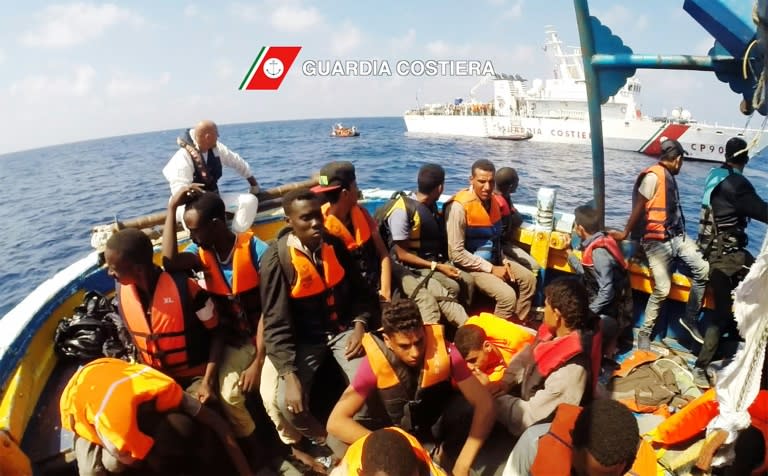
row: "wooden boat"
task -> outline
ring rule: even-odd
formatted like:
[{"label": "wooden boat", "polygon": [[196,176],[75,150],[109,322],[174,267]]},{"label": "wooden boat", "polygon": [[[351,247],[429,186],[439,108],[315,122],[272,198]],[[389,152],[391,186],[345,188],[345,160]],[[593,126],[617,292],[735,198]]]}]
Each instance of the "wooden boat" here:
[{"label": "wooden boat", "polygon": [[330,135],[332,137],[342,137],[340,138],[349,137],[356,137],[360,136],[360,133],[355,126],[349,127],[344,127],[341,123],[337,123],[332,129]]},{"label": "wooden boat", "polygon": [[[0,430],[10,435],[9,446],[18,443],[31,461],[37,473],[47,474],[73,462],[72,435],[59,428],[58,405],[59,395],[74,367],[60,360],[54,352],[52,344],[54,331],[59,320],[72,314],[75,307],[80,304],[86,291],[113,292],[115,283],[108,277],[99,252],[95,250],[56,274],[33,290],[27,297],[0,320]],[[556,211],[552,200],[544,210],[522,204],[518,207],[526,221],[518,236],[519,244],[529,247],[531,254],[542,266],[541,286],[560,274],[572,273],[566,259],[566,251],[573,225],[573,215]],[[284,224],[280,210],[271,209],[259,213],[252,229],[263,240],[273,239]],[[632,285],[635,290],[637,316],[642,308],[644,296],[652,289],[648,267],[634,260],[630,268]],[[602,210],[604,185],[601,140],[595,139],[594,158],[595,193],[597,206]],[[689,281],[684,275],[675,274],[669,302],[681,309],[689,290]],[[372,212],[391,197],[392,191],[365,190],[363,204]],[[600,137],[599,92],[596,85],[590,85],[590,97],[598,111],[592,119],[594,139]],[[580,26],[590,29],[586,1],[577,1],[575,3]],[[682,333],[675,322],[665,326],[661,316],[662,335],[673,337]],[[123,224],[146,227],[157,221],[155,216]],[[183,232],[178,235],[180,245],[189,240]],[[592,55],[595,49],[584,47],[585,54]],[[591,32],[581,36],[591,38]],[[271,199],[274,206],[277,193]]]}]

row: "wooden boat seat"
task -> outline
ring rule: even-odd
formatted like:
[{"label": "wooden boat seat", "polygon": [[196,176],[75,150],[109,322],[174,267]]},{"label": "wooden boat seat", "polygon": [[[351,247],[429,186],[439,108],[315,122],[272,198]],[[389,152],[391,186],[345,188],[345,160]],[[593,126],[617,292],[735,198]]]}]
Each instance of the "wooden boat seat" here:
[{"label": "wooden boat seat", "polygon": [[67,383],[79,366],[77,362],[60,360],[53,371],[41,394],[22,440],[21,448],[30,459],[36,474],[48,474],[74,467],[73,434],[61,428],[60,419],[59,403],[62,392]]}]

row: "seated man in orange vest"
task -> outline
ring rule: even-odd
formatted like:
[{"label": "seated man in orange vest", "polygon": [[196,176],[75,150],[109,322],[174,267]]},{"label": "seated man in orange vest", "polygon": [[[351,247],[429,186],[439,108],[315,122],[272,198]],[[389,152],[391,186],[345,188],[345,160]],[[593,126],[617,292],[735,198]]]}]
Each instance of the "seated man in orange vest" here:
[{"label": "seated man in orange vest", "polygon": [[502,219],[499,203],[493,198],[495,165],[484,158],[473,162],[469,188],[459,191],[445,206],[446,225],[449,257],[455,266],[469,273],[474,279],[476,288],[494,300],[495,306],[494,314],[505,319],[516,318],[521,321],[527,320],[530,311],[536,286],[536,277],[531,271],[515,261],[511,261],[504,256],[501,248],[502,230]]},{"label": "seated man in orange vest", "polygon": [[331,476],[388,475],[419,476],[446,476],[445,472],[435,463],[416,438],[396,426],[377,430],[362,437],[352,444],[347,451],[341,463],[332,471]]},{"label": "seated man in orange vest", "polygon": [[[259,286],[259,260],[268,247],[265,243],[248,232],[235,235],[226,224],[224,201],[216,193],[203,191],[199,186],[193,185],[179,190],[170,200],[163,235],[163,253],[165,269],[170,272],[192,270],[204,272],[204,285],[216,305],[220,321],[218,333],[223,342],[222,356],[218,364],[218,393],[225,404],[222,408],[233,428],[235,434],[249,450],[248,454],[257,454],[261,446],[255,433],[256,425],[246,406],[246,394],[257,390],[265,355],[263,343]],[[193,243],[182,253],[177,252],[175,220],[177,207],[186,205],[183,217]]]},{"label": "seated man in orange vest", "polygon": [[574,278],[561,278],[550,283],[544,290],[545,298],[544,318],[534,342],[523,349],[512,359],[502,379],[506,391],[496,398],[497,415],[498,421],[505,425],[511,434],[516,436],[532,425],[550,417],[561,403],[580,405],[591,401],[600,371],[601,357],[601,337],[596,320],[589,311],[587,291],[581,282]]},{"label": "seated man in orange vest", "polygon": [[[384,307],[382,315],[382,337],[369,333],[362,339],[366,354],[351,385],[347,388],[330,415],[328,422],[328,432],[349,445],[371,432],[353,418],[368,400],[370,415],[381,418],[385,426],[396,426],[413,434],[422,441],[440,442],[447,458],[455,459],[452,474],[463,476],[469,474],[470,467],[493,425],[494,411],[490,394],[472,375],[458,351],[444,340],[441,325],[423,324],[416,304],[410,300],[398,300]],[[455,383],[465,400],[457,400],[451,382]],[[466,401],[473,408],[470,426],[467,416]],[[440,419],[443,434],[433,434],[433,430]]]},{"label": "seated man in orange vest", "polygon": [[342,240],[358,265],[371,290],[377,291],[383,300],[387,301],[391,298],[392,262],[388,249],[379,233],[377,224],[366,210],[358,204],[359,189],[357,185],[354,164],[345,161],[329,162],[320,170],[319,185],[312,188],[313,192],[320,194],[329,202],[321,207],[325,218],[324,225],[327,232]]},{"label": "seated man in orange vest", "polygon": [[86,364],[75,373],[64,389],[60,401],[61,426],[74,433],[74,450],[80,476],[106,476],[112,473],[118,473],[143,462],[157,474],[199,473],[202,465],[210,464],[211,460],[190,450],[200,445],[201,431],[189,425],[189,417],[213,430],[221,441],[237,472],[244,476],[252,473],[226,422],[184,391],[172,378],[144,364],[132,364],[114,358],[101,358]]},{"label": "seated man in orange vest", "polygon": [[218,326],[218,317],[213,303],[208,294],[192,279],[181,273],[167,273],[153,263],[153,246],[148,236],[139,230],[129,228],[117,232],[108,239],[104,255],[108,274],[117,281],[116,292],[119,302],[119,312],[136,346],[140,361],[169,375],[194,394],[204,403],[215,396],[214,386],[217,374],[217,364],[221,351],[218,339],[212,339],[212,331]]},{"label": "seated man in orange vest", "polygon": [[459,328],[454,337],[455,345],[477,378],[482,383],[494,394],[498,393],[502,389],[501,380],[508,365],[513,357],[528,344],[534,342],[534,334],[527,328],[510,322],[488,313],[482,313],[468,319],[465,325]]},{"label": "seated man in orange vest", "polygon": [[264,337],[267,356],[261,382],[263,400],[268,413],[280,431],[283,441],[295,447],[303,436],[320,445],[325,442],[326,432],[324,427],[310,411],[309,396],[317,370],[330,353],[349,381],[353,377],[363,353],[362,339],[371,316],[378,308],[378,300],[367,292],[367,286],[342,240],[324,233],[320,199],[316,194],[306,189],[287,193],[283,199],[283,207],[289,227],[268,249],[261,261],[261,293],[263,309]]},{"label": "seated man in orange vest", "polygon": [[590,476],[653,475],[657,473],[655,455],[651,446],[640,438],[637,421],[630,410],[617,401],[601,399],[584,408],[563,404],[558,407],[553,422],[532,426],[521,436],[510,455],[502,476],[518,476],[529,475],[536,476],[567,475]]}]

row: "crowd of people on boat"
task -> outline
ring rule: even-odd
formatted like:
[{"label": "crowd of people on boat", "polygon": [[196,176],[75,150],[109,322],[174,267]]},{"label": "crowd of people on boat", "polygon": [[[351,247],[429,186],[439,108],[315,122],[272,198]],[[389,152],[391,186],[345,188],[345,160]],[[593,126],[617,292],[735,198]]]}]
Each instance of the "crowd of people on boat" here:
[{"label": "crowd of people on boat", "polygon": [[[437,203],[444,191],[445,171],[439,164],[424,164],[418,171],[415,194],[397,194],[372,215],[361,204],[355,166],[346,160],[327,163],[319,170],[318,186],[289,192],[281,200],[287,226],[268,244],[251,232],[233,232],[216,184],[225,165],[246,178],[254,194],[260,190],[247,162],[219,142],[216,124],[205,120],[178,138],[179,149],[162,172],[172,186],[162,241],[162,267],[153,261],[153,242],[139,229],[118,230],[106,243],[105,258],[108,273],[116,280],[119,311],[138,353],[134,363],[104,357],[82,367],[69,382],[61,399],[62,425],[75,433],[75,452],[80,475],[107,475],[140,464],[161,474],[198,471],[209,457],[241,474],[272,474],[275,454],[285,454],[309,472],[346,475],[469,475],[484,445],[506,444],[503,474],[656,475],[656,456],[629,407],[599,395],[599,378],[616,370],[618,356],[633,347],[632,293],[627,262],[618,243],[636,233],[651,269],[653,287],[636,345],[648,350],[662,306],[669,293],[673,262],[682,259],[692,275],[688,304],[680,323],[702,347],[696,365],[698,381],[709,388],[707,365],[727,347],[723,341],[740,339],[731,310],[731,293],[751,263],[745,231],[749,218],[768,222],[768,207],[741,172],[748,161],[746,142],[737,138],[728,142],[725,165],[709,174],[702,204],[700,241],[687,237],[676,180],[686,152],[676,140],[662,140],[659,162],[642,172],[635,183],[632,212],[624,231],[603,231],[601,215],[590,205],[576,208],[573,234],[581,243],[567,256],[577,276],[556,279],[543,286],[543,307],[534,304],[541,265],[515,238],[523,220],[511,198],[520,183],[516,171],[479,158],[469,169],[469,186],[453,195],[441,211]],[[707,281],[714,287],[714,316],[702,337],[697,326]],[[700,465],[708,467],[720,445],[737,441],[736,431],[702,451]],[[177,217],[188,231],[193,243],[180,252],[177,245]],[[319,393],[332,399],[329,414],[317,400]],[[278,452],[265,434],[279,437]],[[764,462],[751,454],[752,470]],[[487,438],[494,430],[506,438]]]}]

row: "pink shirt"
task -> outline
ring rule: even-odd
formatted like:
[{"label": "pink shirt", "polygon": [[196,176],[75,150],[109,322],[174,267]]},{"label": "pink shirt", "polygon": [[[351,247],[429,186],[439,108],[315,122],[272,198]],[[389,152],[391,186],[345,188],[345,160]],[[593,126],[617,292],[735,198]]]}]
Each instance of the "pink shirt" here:
[{"label": "pink shirt", "polygon": [[[368,398],[371,393],[377,389],[377,380],[369,361],[366,357],[360,365],[351,384],[353,388],[358,394],[364,398]],[[448,346],[451,368],[451,377],[457,383],[463,381],[471,376],[471,372],[468,367],[464,359],[452,343]]]}]

